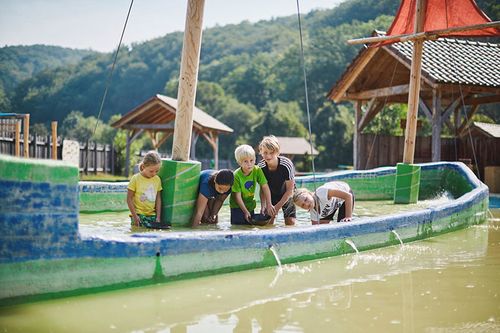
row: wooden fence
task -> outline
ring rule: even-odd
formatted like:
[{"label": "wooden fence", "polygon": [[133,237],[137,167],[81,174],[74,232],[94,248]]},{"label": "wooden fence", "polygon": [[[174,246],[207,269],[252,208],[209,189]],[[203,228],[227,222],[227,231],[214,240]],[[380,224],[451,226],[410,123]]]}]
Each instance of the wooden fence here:
[{"label": "wooden fence", "polygon": [[[98,172],[114,174],[117,156],[112,145],[106,144],[101,144],[94,142],[87,142],[85,143],[79,143],[80,148],[79,161],[79,168],[81,172],[88,173],[98,173]],[[52,154],[52,136],[40,136],[36,135],[29,135],[28,146],[29,158],[51,159]],[[0,153],[11,155],[15,155],[15,139],[11,137],[0,137]],[[57,158],[61,161],[64,141],[60,136],[57,140]],[[21,134],[20,145],[20,151],[24,152],[24,139]]]},{"label": "wooden fence", "polygon": [[[484,181],[484,167],[489,166],[500,166],[500,139],[496,138],[480,137],[472,137],[472,146],[470,136],[466,136],[462,138],[441,138],[441,161],[461,161],[470,165],[476,172],[476,160],[480,178]],[[360,137],[360,145],[357,169],[369,169],[381,166],[393,166],[402,161],[404,146],[404,137],[369,134],[362,134]],[[415,148],[414,163],[432,162],[431,137],[416,137]]]}]

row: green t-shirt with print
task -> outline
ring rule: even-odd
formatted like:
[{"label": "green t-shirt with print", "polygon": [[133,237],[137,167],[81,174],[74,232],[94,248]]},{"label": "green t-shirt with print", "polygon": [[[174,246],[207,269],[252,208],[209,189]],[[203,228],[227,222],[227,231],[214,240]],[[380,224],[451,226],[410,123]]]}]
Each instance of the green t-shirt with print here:
[{"label": "green t-shirt with print", "polygon": [[232,187],[232,191],[230,199],[230,208],[239,208],[235,198],[235,192],[241,193],[241,196],[246,208],[251,212],[256,208],[255,192],[256,188],[256,184],[262,185],[267,184],[267,180],[261,168],[255,165],[252,171],[245,177],[240,167],[234,173],[234,182]]}]

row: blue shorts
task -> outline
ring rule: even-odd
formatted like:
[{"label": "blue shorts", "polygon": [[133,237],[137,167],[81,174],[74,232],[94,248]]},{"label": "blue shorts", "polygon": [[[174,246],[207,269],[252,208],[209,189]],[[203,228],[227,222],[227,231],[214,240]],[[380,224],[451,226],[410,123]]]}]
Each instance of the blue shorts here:
[{"label": "blue shorts", "polygon": [[[230,209],[231,219],[231,224],[234,225],[252,225],[252,224],[245,220],[245,217],[243,211],[239,208],[232,208]],[[254,216],[254,212],[252,211],[250,211],[252,217]]]}]

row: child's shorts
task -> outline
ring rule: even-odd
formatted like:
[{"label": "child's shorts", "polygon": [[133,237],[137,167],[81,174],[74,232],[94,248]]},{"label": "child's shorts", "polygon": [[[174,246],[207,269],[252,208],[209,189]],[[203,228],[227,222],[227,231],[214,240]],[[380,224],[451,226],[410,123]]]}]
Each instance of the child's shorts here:
[{"label": "child's shorts", "polygon": [[[156,222],[156,215],[146,216],[147,215],[138,214],[140,221],[140,226],[148,228],[159,229],[169,229],[170,227],[169,225]],[[131,218],[131,225],[135,227],[135,222],[132,216]]]},{"label": "child's shorts", "polygon": [[[242,210],[239,208],[231,208],[230,211],[231,218],[230,218],[232,226],[233,225],[252,225],[252,224],[245,220],[245,217]],[[254,216],[254,212],[252,211],[250,212],[252,217]]]}]

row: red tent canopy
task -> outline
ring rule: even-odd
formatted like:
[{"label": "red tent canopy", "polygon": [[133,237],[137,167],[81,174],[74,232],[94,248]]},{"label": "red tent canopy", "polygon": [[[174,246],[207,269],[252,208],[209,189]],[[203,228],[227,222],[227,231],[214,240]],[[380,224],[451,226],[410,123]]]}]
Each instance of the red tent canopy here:
[{"label": "red tent canopy", "polygon": [[[429,31],[454,27],[468,26],[487,23],[491,21],[487,15],[481,11],[474,0],[426,0],[425,13],[424,31]],[[392,24],[387,33],[388,37],[390,35],[410,34],[414,33],[414,24],[416,5],[417,0],[402,0],[399,10]],[[496,36],[500,36],[500,29],[494,28],[487,28],[480,30],[472,30],[460,32],[456,32],[445,35],[442,37],[461,37],[466,36],[473,37]]]}]

